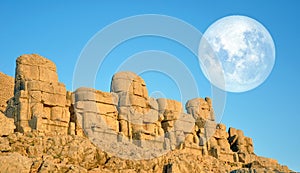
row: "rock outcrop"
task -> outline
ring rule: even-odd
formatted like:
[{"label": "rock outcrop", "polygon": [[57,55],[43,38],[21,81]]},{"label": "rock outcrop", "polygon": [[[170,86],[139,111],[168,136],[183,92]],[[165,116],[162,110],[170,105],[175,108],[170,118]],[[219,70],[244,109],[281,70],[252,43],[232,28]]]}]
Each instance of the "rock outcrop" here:
[{"label": "rock outcrop", "polygon": [[0,112],[5,113],[7,106],[7,101],[14,96],[14,78],[4,74],[1,71],[0,73],[0,92],[1,90],[0,99]]},{"label": "rock outcrop", "polygon": [[245,136],[242,131],[231,127],[227,131],[225,125],[216,123],[211,99],[207,97],[189,100],[185,105],[186,113],[180,102],[164,98],[157,99],[149,97],[145,82],[142,78],[131,72],[119,72],[112,77],[111,92],[105,92],[90,88],[79,88],[73,92],[66,91],[65,85],[59,82],[55,64],[49,60],[36,54],[19,56],[17,62],[14,86],[8,85],[15,90],[12,95],[12,89],[4,88],[4,83],[11,83],[12,79],[0,73],[1,80],[0,143],[0,172],[141,172],[269,172],[289,172],[288,167],[279,165],[276,160],[265,158],[255,155],[252,139]]},{"label": "rock outcrop", "polygon": [[14,119],[12,117],[8,117],[4,115],[6,114],[9,114],[10,112],[7,105],[8,105],[11,99],[14,95],[14,78],[11,77],[4,74],[0,72],[0,136],[6,136],[9,134],[14,132],[15,127],[14,123]]},{"label": "rock outcrop", "polygon": [[15,118],[16,131],[21,132],[27,132],[33,129],[43,132],[55,132],[63,134],[67,134],[69,125],[70,117],[69,106],[67,102],[67,94],[65,85],[59,82],[55,64],[49,60],[36,54],[24,55],[17,59],[15,80],[14,95],[11,106],[14,111],[12,111],[12,115],[7,115]]}]

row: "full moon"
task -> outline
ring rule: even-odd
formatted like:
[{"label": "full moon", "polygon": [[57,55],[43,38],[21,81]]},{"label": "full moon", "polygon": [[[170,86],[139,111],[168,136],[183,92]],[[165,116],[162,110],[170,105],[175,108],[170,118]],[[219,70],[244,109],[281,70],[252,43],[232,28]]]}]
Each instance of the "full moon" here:
[{"label": "full moon", "polygon": [[275,62],[275,48],[273,40],[267,29],[259,22],[251,18],[244,16],[228,16],[218,20],[210,26],[205,32],[199,46],[199,51],[200,65],[203,72],[207,79],[215,86],[225,91],[232,92],[243,92],[251,90],[257,87],[265,81],[271,72]]}]

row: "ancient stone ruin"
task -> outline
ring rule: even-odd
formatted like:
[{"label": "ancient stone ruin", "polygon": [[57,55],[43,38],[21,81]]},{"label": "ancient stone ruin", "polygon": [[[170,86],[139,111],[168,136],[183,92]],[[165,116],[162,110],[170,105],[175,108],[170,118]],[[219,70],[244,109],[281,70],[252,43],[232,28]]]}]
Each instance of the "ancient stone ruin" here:
[{"label": "ancient stone ruin", "polygon": [[67,102],[67,94],[65,85],[59,82],[55,64],[49,60],[38,55],[32,54],[34,55],[23,55],[17,59],[15,79],[14,94],[9,106],[14,110],[8,117],[13,117],[16,127],[16,131],[21,132],[27,132],[33,129],[44,132],[56,132],[59,134],[67,134],[68,132],[70,118],[70,114],[69,110],[70,102]]},{"label": "ancient stone ruin", "polygon": [[[149,97],[145,81],[137,75],[131,72],[118,72],[112,78],[110,92],[105,92],[90,88],[78,88],[75,92],[66,91],[65,85],[59,82],[55,64],[49,60],[37,54],[20,56],[16,61],[16,72],[14,82],[12,78],[0,73],[1,85],[0,136],[6,139],[11,134],[36,134],[50,136],[72,136],[76,138],[87,138],[97,146],[97,142],[106,141],[105,145],[118,151],[118,146],[128,145],[127,152],[134,149],[130,146],[135,146],[135,152],[144,149],[163,151],[169,151],[194,154],[198,157],[213,157],[218,160],[237,165],[253,163],[259,161],[276,165],[276,169],[287,171],[286,167],[279,166],[275,161],[260,157],[254,154],[253,142],[251,138],[244,136],[243,131],[230,127],[227,132],[226,125],[216,123],[211,98],[195,98],[187,102],[184,107],[179,101],[163,98],[156,99]],[[0,151],[9,151],[15,142],[6,142],[2,145],[0,139]],[[62,159],[59,163],[79,164],[81,163]],[[169,166],[157,170],[167,169],[173,165],[169,161],[159,162]],[[83,164],[86,169],[96,168],[95,164]],[[44,162],[39,162],[40,155],[36,162],[40,170]],[[108,164],[108,156],[104,156],[107,160],[100,164]],[[33,162],[30,170],[36,170]],[[110,142],[114,142],[117,147],[113,148]],[[89,159],[97,158],[96,154]],[[115,154],[105,150],[109,154]],[[27,148],[28,151],[32,154],[31,150]],[[137,158],[144,156],[133,156]],[[1,145],[6,147],[1,149]]]}]

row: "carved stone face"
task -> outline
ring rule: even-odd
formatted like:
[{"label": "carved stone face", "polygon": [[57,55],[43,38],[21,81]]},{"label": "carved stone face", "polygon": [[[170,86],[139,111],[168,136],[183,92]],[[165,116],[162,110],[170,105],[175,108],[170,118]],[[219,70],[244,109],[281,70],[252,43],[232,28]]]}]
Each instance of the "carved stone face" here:
[{"label": "carved stone face", "polygon": [[203,99],[199,99],[200,102],[198,110],[199,114],[199,116],[205,119],[209,119],[210,117],[210,107],[208,103]]},{"label": "carved stone face", "polygon": [[213,111],[211,103],[211,100],[208,98],[202,99],[204,98],[194,98],[196,99],[189,100],[186,105],[187,112],[193,115],[196,120],[199,117],[205,120],[213,120],[214,118]]}]

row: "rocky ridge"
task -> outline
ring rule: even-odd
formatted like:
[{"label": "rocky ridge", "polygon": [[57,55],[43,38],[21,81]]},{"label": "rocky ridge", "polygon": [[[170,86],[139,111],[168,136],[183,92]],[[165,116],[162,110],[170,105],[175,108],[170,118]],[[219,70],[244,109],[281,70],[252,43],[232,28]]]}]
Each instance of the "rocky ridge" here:
[{"label": "rocky ridge", "polygon": [[285,166],[279,165],[276,160],[257,156],[254,152],[254,146],[251,138],[245,136],[241,130],[230,127],[227,132],[225,124],[216,124],[211,99],[207,97],[189,100],[185,105],[186,113],[181,102],[164,98],[156,99],[149,97],[145,82],[142,78],[131,72],[119,72],[113,76],[111,84],[111,92],[105,92],[90,88],[79,88],[73,92],[67,91],[64,84],[59,82],[55,64],[49,60],[37,54],[19,56],[17,60],[15,80],[1,73],[0,94],[1,101],[0,120],[0,172],[292,172]]}]

